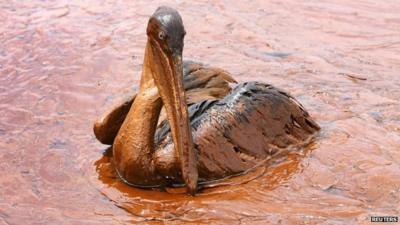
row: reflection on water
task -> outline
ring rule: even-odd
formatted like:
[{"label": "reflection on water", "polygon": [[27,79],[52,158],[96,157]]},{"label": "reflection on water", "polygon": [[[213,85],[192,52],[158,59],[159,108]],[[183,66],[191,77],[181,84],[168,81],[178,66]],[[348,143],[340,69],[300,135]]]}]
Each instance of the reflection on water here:
[{"label": "reflection on water", "polygon": [[319,1],[234,1],[192,2],[177,1],[169,4],[181,11],[187,31],[184,57],[211,64],[229,70],[239,81],[258,80],[270,83],[287,90],[302,102],[321,126],[322,130],[314,144],[300,151],[270,162],[245,176],[226,181],[225,185],[204,189],[198,197],[185,196],[179,189],[168,189],[164,192],[127,187],[116,179],[107,154],[101,158],[105,147],[96,141],[92,132],[92,122],[114,102],[125,97],[138,82],[146,39],[145,30],[148,17],[162,1],[71,1],[61,0],[48,2],[34,1],[0,1],[0,224],[123,224],[137,221],[168,222],[270,224],[325,223],[330,224],[369,223],[369,215],[400,215],[400,150],[400,40],[400,4],[394,0],[379,2],[368,0],[345,1],[341,0]]},{"label": "reflection on water", "polygon": [[[300,162],[304,156],[306,156],[316,146],[312,143],[301,150],[286,152],[274,157],[245,175],[231,178],[208,185],[197,194],[195,198],[187,195],[185,188],[171,188],[147,190],[132,187],[125,184],[120,180],[114,169],[112,158],[112,149],[108,148],[100,159],[95,164],[99,180],[104,184],[100,189],[101,192],[117,205],[132,214],[137,216],[142,219],[141,221],[155,220],[164,221],[174,220],[178,218],[181,220],[187,217],[188,209],[176,207],[179,205],[185,205],[187,201],[191,201],[191,208],[196,212],[195,217],[201,217],[195,220],[197,222],[207,222],[214,219],[226,219],[226,215],[223,212],[210,216],[208,211],[200,210],[206,202],[212,202],[219,205],[219,201],[224,200],[247,198],[250,193],[249,189],[259,192],[272,190],[287,181],[292,175],[300,170],[299,166]],[[239,213],[232,204],[232,213]],[[255,204],[254,207],[261,207],[261,204]],[[160,207],[163,212],[160,217]]]}]

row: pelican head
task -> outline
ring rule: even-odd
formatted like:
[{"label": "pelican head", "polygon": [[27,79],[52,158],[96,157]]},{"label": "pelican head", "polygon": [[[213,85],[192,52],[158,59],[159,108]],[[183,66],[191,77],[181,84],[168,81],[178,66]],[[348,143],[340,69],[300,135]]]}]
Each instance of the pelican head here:
[{"label": "pelican head", "polygon": [[188,112],[183,84],[182,51],[183,51],[185,31],[181,17],[176,10],[168,7],[159,7],[150,18],[148,23],[147,30],[148,42],[150,50],[149,55],[150,60],[149,65],[154,81],[162,100],[167,113],[168,121],[171,127],[171,131],[177,156],[181,165],[182,178],[185,183],[187,188],[190,193],[196,193],[198,175],[196,157],[193,147],[192,136],[189,123]]},{"label": "pelican head", "polygon": [[182,19],[178,12],[172,8],[163,6],[158,8],[150,18],[148,24],[147,31],[147,35],[150,40],[158,43],[166,53],[169,52],[175,55],[182,55],[184,37],[186,33],[183,24]]}]

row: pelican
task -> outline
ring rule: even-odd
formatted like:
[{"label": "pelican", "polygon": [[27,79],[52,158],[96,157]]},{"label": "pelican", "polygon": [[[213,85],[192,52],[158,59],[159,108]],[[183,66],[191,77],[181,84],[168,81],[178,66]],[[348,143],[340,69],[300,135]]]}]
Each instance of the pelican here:
[{"label": "pelican", "polygon": [[313,120],[300,103],[287,93],[269,84],[258,82],[248,82],[240,84],[231,89],[230,85],[237,82],[224,70],[182,60],[185,31],[181,17],[175,9],[168,7],[159,7],[149,19],[147,29],[147,41],[140,83],[137,94],[121,104],[114,107],[94,124],[94,132],[97,139],[104,144],[112,144],[114,162],[117,173],[124,182],[130,185],[144,188],[171,185],[184,185],[188,193],[194,195],[198,189],[198,185],[204,183],[243,173],[282,149],[305,142],[319,129],[318,124]]}]

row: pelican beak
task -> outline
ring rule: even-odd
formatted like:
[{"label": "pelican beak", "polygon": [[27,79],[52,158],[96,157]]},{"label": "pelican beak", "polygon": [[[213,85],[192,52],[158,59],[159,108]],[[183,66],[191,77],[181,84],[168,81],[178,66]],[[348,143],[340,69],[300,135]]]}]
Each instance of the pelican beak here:
[{"label": "pelican beak", "polygon": [[170,126],[175,149],[178,158],[180,162],[181,172],[182,178],[186,186],[188,193],[194,195],[197,189],[198,174],[197,165],[197,157],[194,149],[186,99],[183,84],[182,50],[165,52],[158,44],[153,42],[152,47],[151,46],[153,57],[150,57],[155,61],[151,63],[153,74],[153,78],[157,87],[165,108]]}]

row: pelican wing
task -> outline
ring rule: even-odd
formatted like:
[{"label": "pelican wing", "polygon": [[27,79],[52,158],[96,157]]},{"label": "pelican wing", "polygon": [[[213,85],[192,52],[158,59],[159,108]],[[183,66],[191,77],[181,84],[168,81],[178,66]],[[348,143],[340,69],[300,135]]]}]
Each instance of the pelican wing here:
[{"label": "pelican wing", "polygon": [[[308,141],[311,136],[320,129],[318,125],[310,116],[300,103],[287,93],[271,85],[257,82],[248,82],[236,86],[227,96],[219,100],[207,100],[189,106],[189,112],[194,142],[198,153],[199,176],[202,181],[218,179],[243,172],[253,167],[266,158],[283,151],[290,146],[300,146]],[[156,141],[161,144],[172,145],[169,126],[167,122],[163,122],[156,132]],[[168,147],[164,149],[173,149]]]}]

